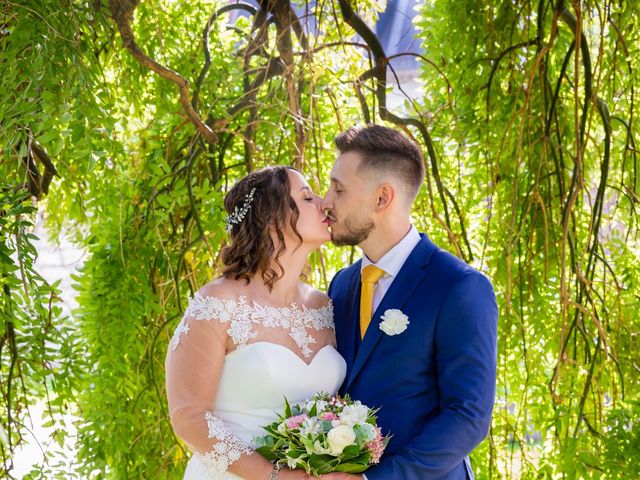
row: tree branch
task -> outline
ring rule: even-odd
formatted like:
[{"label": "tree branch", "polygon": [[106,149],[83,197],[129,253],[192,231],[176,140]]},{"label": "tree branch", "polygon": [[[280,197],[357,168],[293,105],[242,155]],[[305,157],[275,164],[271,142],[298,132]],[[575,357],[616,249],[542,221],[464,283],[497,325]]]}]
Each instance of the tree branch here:
[{"label": "tree branch", "polygon": [[139,3],[139,0],[110,0],[109,4],[112,15],[117,25],[123,41],[123,45],[143,67],[147,68],[155,72],[163,78],[177,84],[179,91],[179,100],[187,116],[194,125],[199,133],[210,143],[215,144],[218,140],[217,134],[203,121],[194,108],[191,102],[189,88],[190,86],[188,81],[178,73],[171,69],[162,65],[147,55],[140,49],[136,43],[131,26],[131,20],[135,9]]},{"label": "tree branch", "polygon": [[[360,82],[371,78],[375,80],[376,97],[379,104],[379,111],[381,119],[399,126],[412,126],[418,129],[426,146],[431,169],[444,210],[445,220],[443,224],[448,233],[449,238],[461,255],[465,256],[452,230],[447,199],[446,189],[443,184],[440,176],[435,149],[432,139],[425,125],[421,120],[411,117],[404,118],[391,113],[388,109],[386,103],[386,88],[387,84],[386,71],[388,64],[388,59],[378,38],[362,19],[356,14],[348,0],[339,0],[340,10],[344,19],[365,42],[368,46],[374,58],[374,67],[360,76]],[[459,222],[465,221],[461,217]],[[434,214],[439,217],[434,209]]]}]

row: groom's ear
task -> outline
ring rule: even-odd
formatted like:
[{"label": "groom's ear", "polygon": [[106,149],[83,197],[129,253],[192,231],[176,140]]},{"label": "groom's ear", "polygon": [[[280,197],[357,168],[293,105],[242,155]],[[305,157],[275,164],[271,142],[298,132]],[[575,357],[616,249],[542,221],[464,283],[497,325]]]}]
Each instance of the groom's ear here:
[{"label": "groom's ear", "polygon": [[377,198],[375,208],[376,213],[381,213],[389,209],[395,200],[397,193],[393,185],[388,183],[384,183],[379,186],[377,190]]}]

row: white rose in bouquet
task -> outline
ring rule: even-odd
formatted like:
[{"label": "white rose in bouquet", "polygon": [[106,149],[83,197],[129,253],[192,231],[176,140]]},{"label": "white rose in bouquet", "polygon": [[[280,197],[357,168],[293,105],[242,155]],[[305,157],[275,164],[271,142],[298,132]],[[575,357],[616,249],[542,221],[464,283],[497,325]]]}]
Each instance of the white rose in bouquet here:
[{"label": "white rose in bouquet", "polygon": [[353,444],[357,438],[353,428],[347,425],[340,425],[333,428],[328,432],[327,437],[330,453],[335,456],[337,456],[341,454],[345,447]]}]

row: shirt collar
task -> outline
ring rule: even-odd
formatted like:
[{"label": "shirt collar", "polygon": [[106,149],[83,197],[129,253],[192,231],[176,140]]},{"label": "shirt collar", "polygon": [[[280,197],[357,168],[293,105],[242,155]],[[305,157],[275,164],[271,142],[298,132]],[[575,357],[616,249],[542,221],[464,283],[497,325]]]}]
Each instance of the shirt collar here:
[{"label": "shirt collar", "polygon": [[398,273],[406,260],[415,247],[420,242],[421,238],[415,226],[412,223],[410,230],[402,239],[376,262],[372,262],[366,255],[362,255],[361,270],[366,266],[372,264],[386,272],[385,276],[390,276],[395,277]]}]

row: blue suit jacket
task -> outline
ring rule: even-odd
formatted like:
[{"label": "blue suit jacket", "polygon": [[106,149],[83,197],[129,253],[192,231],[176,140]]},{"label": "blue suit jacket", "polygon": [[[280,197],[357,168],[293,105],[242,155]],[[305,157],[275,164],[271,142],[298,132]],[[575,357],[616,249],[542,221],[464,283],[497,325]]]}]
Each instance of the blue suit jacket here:
[{"label": "blue suit jacket", "polygon": [[[358,347],[361,260],[338,272],[329,286],[329,295],[333,301],[338,349],[347,362],[347,375],[341,391],[371,407],[380,407],[378,422],[384,432],[393,435],[380,464],[369,469],[366,473],[368,480],[409,479],[457,479],[474,478],[467,455],[487,436],[494,402],[496,376],[497,306],[492,285],[485,276],[456,257],[437,247],[425,234],[421,234],[421,240],[409,256],[376,310],[362,343]],[[379,329],[381,317],[387,309],[399,309],[410,318],[408,328],[398,335],[390,336]]]}]

